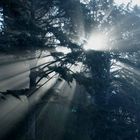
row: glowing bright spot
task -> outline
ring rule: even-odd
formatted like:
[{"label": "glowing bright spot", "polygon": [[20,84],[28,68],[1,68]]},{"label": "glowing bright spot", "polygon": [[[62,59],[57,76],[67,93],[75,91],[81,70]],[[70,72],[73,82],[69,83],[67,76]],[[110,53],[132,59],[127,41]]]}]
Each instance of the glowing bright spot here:
[{"label": "glowing bright spot", "polygon": [[80,2],[84,4],[87,4],[91,1],[89,0],[80,0]]},{"label": "glowing bright spot", "polygon": [[0,8],[0,32],[2,30],[3,20],[3,9]]},{"label": "glowing bright spot", "polygon": [[61,53],[67,54],[71,52],[71,49],[64,47],[56,47],[56,51],[59,52],[63,52]]},{"label": "glowing bright spot", "polygon": [[95,33],[97,34],[93,34],[89,39],[87,42],[87,43],[84,47],[85,50],[100,50],[98,51],[103,50],[107,50],[108,48],[107,49],[108,45],[107,47],[108,43],[108,39],[106,35],[102,33]]},{"label": "glowing bright spot", "polygon": [[131,2],[132,6],[138,5],[139,7],[140,5],[140,0],[114,0],[114,1],[117,5],[121,5],[122,4],[126,5]]}]

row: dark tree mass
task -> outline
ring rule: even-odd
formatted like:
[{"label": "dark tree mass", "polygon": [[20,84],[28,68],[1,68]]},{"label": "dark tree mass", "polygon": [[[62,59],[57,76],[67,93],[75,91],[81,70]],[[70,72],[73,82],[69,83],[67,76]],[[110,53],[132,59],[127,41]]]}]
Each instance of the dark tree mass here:
[{"label": "dark tree mass", "polygon": [[[76,115],[79,119],[75,127],[85,127],[91,140],[140,140],[140,70],[140,32],[140,6],[132,6],[132,1],[125,5],[118,5],[112,0],[40,0],[0,0],[0,54],[11,55],[20,60],[35,60],[28,65],[30,70],[29,79],[29,86],[26,90],[29,92],[21,91],[21,93],[27,96],[34,94],[35,91],[44,85],[39,83],[45,78],[54,78],[51,74],[55,73],[59,77],[65,80],[70,84],[75,80],[77,84],[84,88],[88,95],[89,104],[81,103],[83,105],[76,108]],[[42,57],[46,58],[43,64],[36,65],[44,52],[46,54]],[[77,140],[68,136],[67,134],[63,140]],[[5,94],[3,92],[1,98],[4,98]],[[48,62],[50,57],[53,58]],[[18,93],[15,94],[18,98]],[[47,85],[47,80],[45,84]]]}]

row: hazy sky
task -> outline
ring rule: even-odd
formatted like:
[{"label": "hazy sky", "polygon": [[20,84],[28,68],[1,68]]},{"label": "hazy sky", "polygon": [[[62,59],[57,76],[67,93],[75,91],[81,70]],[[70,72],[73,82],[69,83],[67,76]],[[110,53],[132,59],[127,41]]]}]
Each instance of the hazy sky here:
[{"label": "hazy sky", "polygon": [[132,4],[133,6],[136,5],[140,6],[140,0],[114,0],[114,2],[118,4],[118,5],[122,4],[126,4],[126,5],[131,1],[132,1]]}]

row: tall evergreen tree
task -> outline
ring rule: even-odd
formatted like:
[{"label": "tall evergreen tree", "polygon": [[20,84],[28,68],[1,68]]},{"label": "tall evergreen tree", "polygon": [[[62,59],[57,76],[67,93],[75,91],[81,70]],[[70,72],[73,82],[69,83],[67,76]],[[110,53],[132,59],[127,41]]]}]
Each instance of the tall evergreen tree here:
[{"label": "tall evergreen tree", "polygon": [[[119,7],[115,5],[112,0],[107,0],[103,1],[97,0],[91,0],[87,2],[75,0],[70,0],[66,2],[62,0],[49,1],[31,0],[17,1],[3,0],[0,5],[3,9],[4,25],[3,23],[4,28],[1,34],[1,50],[10,52],[14,52],[19,50],[24,52],[24,50],[29,51],[34,57],[36,50],[44,50],[49,51],[55,60],[48,64],[44,64],[37,74],[36,69],[31,69],[30,79],[30,88],[34,87],[38,83],[35,78],[38,76],[42,78],[54,71],[60,74],[60,76],[69,82],[71,82],[74,77],[79,83],[83,84],[95,102],[85,111],[84,112],[89,113],[92,126],[90,132],[92,139],[105,139],[109,140],[131,139],[139,139],[139,126],[135,123],[139,123],[139,113],[137,113],[139,106],[139,94],[138,96],[139,88],[139,77],[138,79],[139,71],[139,32],[135,31],[139,28],[140,19],[139,18],[139,8],[135,7],[133,11],[129,10],[129,4],[125,7],[121,6]],[[96,45],[93,41],[93,50],[85,51],[83,46],[87,44],[83,41],[89,39],[91,34],[96,30],[96,32],[104,33],[109,35],[109,43],[107,47],[112,49],[95,51]],[[77,73],[68,67],[77,64],[81,62],[85,71]],[[68,48],[72,51],[66,54],[62,53],[57,53],[55,49],[62,47]],[[122,134],[125,126],[128,130],[125,134]],[[87,70],[90,76],[86,77]]]}]

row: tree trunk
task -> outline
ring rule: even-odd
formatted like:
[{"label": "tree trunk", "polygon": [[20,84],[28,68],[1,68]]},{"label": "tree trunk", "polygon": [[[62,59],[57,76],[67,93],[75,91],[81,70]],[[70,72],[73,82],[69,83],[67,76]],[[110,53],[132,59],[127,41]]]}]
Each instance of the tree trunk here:
[{"label": "tree trunk", "polygon": [[30,69],[30,73],[29,77],[30,79],[29,88],[32,89],[36,88],[36,80],[37,76],[36,71],[35,69]]},{"label": "tree trunk", "polygon": [[91,69],[92,76],[93,82],[92,81],[92,86],[94,93],[93,93],[95,101],[96,104],[98,105],[102,105],[106,104],[106,97],[109,90],[110,80],[110,54],[105,52],[102,52],[90,51],[87,56],[88,60],[88,63]]}]

